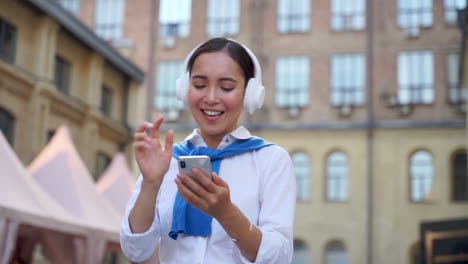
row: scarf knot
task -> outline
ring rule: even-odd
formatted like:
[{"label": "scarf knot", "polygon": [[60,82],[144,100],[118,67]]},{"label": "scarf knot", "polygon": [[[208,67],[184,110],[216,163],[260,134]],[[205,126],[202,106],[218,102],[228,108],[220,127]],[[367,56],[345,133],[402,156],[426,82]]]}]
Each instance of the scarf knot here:
[{"label": "scarf knot", "polygon": [[[176,158],[183,156],[206,155],[210,157],[212,165],[212,171],[219,175],[220,164],[223,158],[237,155],[272,145],[272,143],[269,143],[258,137],[250,137],[252,138],[237,140],[223,149],[214,149],[206,147],[195,147],[191,142],[187,141],[174,145],[173,150],[173,156]],[[211,224],[212,218],[186,202],[177,191],[173,209],[173,216],[171,228],[169,235],[172,239],[176,240],[179,234],[182,234],[196,236],[207,236],[211,234]]]}]

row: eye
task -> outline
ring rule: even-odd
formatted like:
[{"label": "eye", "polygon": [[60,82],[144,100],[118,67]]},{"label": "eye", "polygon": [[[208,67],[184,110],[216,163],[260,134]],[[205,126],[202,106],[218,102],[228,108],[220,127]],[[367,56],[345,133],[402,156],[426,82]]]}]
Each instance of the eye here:
[{"label": "eye", "polygon": [[197,89],[201,89],[205,87],[205,85],[192,85]]},{"label": "eye", "polygon": [[221,87],[222,90],[226,92],[230,92],[234,90],[234,88]]}]

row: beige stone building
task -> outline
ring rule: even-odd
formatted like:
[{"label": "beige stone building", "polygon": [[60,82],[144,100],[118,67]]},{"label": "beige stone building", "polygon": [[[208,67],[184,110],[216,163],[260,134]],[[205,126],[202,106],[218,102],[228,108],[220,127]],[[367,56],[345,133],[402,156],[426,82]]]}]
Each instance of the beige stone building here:
[{"label": "beige stone building", "polygon": [[[351,0],[201,0],[197,1],[145,0],[133,1],[61,0],[62,4],[110,43],[114,45],[148,73],[139,95],[139,106],[146,104],[146,110],[139,108],[137,120],[151,120],[163,113],[169,121],[163,129],[174,129],[179,140],[195,127],[189,114],[175,98],[174,82],[181,72],[184,58],[194,46],[213,36],[226,36],[242,42],[252,49],[261,62],[267,95],[264,107],[253,116],[243,115],[242,122],[256,134],[282,146],[290,152],[295,164],[298,194],[295,228],[295,263],[409,263],[416,263],[420,257],[420,224],[430,221],[468,218],[468,190],[466,170],[466,92],[461,88],[459,74],[462,33],[457,26],[457,9],[466,7],[463,1]],[[107,30],[113,26],[120,30]]]}]

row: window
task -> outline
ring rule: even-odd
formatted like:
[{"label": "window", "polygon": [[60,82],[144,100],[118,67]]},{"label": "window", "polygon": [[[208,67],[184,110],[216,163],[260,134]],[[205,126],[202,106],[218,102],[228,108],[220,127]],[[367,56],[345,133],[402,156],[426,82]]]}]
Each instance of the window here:
[{"label": "window", "polygon": [[123,34],[122,30],[124,17],[125,4],[125,0],[96,0],[95,21],[95,26],[94,28],[97,35],[106,40],[117,40],[121,39]]},{"label": "window", "polygon": [[398,0],[398,25],[403,28],[428,27],[432,26],[433,22],[432,3],[433,0]]},{"label": "window", "polygon": [[159,15],[160,33],[161,36],[184,37],[188,36],[190,31],[191,9],[191,0],[180,0],[176,1],[170,0],[161,0],[160,3]]},{"label": "window", "polygon": [[310,262],[310,258],[307,245],[304,241],[300,240],[294,239],[293,246],[294,250],[293,257],[291,264],[309,264]]},{"label": "window", "polygon": [[309,80],[309,59],[304,56],[292,56],[288,57],[278,57],[276,64],[276,93],[275,95],[276,105],[280,107],[302,107],[308,104],[309,94],[308,96]]},{"label": "window", "polygon": [[15,58],[16,46],[16,33],[17,31],[15,27],[1,18],[0,19],[0,59],[4,60],[10,63],[13,63]]},{"label": "window", "polygon": [[49,143],[51,139],[52,139],[55,134],[56,130],[54,129],[50,129],[52,130],[48,130],[47,133],[46,143]]},{"label": "window", "polygon": [[452,25],[456,25],[457,23],[457,10],[465,9],[466,5],[466,0],[444,0],[445,16],[445,22],[448,24]]},{"label": "window", "polygon": [[208,36],[213,36],[234,35],[238,33],[239,29],[239,0],[208,0],[208,8],[207,15],[208,13],[207,24],[207,32]]},{"label": "window", "polygon": [[448,98],[448,102],[452,104],[457,104],[462,103],[466,101],[466,93],[459,81],[459,68],[460,58],[459,53],[452,53],[447,55],[447,63],[446,72],[447,76]]},{"label": "window", "polygon": [[327,162],[327,200],[332,201],[344,201],[348,199],[348,161],[347,157],[344,153],[340,152],[334,152],[329,155]]},{"label": "window", "polygon": [[429,104],[433,102],[434,98],[434,77],[433,54],[429,51],[413,51],[409,52],[400,52],[398,56],[398,102],[401,104],[414,104],[418,103],[423,104]]},{"label": "window", "polygon": [[365,0],[332,0],[331,5],[332,5],[331,9],[331,25],[332,29],[336,31],[353,30],[364,30],[366,23],[366,13]]},{"label": "window", "polygon": [[331,103],[334,105],[359,105],[364,103],[365,71],[365,57],[361,54],[342,54],[332,56],[331,63],[332,80],[331,81]]},{"label": "window", "polygon": [[432,157],[430,153],[426,151],[417,151],[411,156],[410,163],[411,190],[411,200],[416,202],[423,201],[427,201],[432,199],[432,190],[433,174],[433,170]]},{"label": "window", "polygon": [[452,181],[453,191],[453,201],[468,201],[468,186],[467,163],[467,156],[466,151],[462,151],[455,154],[452,161],[452,175],[453,183]]},{"label": "window", "polygon": [[62,7],[74,15],[77,15],[79,8],[79,0],[56,0]]},{"label": "window", "polygon": [[329,243],[326,247],[325,252],[326,264],[344,264],[348,263],[347,260],[347,255],[346,250],[342,242],[338,241],[336,241]]},{"label": "window", "polygon": [[113,96],[112,89],[104,85],[101,90],[101,104],[100,108],[103,113],[108,117],[111,117],[112,111],[112,106]]},{"label": "window", "polygon": [[292,155],[292,159],[296,178],[297,200],[305,201],[310,199],[310,171],[309,166],[310,162],[307,154],[299,152]]},{"label": "window", "polygon": [[57,89],[62,92],[68,94],[69,92],[71,69],[71,64],[64,58],[60,56],[56,56],[55,59],[55,64],[54,81]]},{"label": "window", "polygon": [[310,17],[310,0],[278,0],[277,15],[277,27],[278,31],[283,33],[294,32],[305,32],[309,31]]},{"label": "window", "polygon": [[95,171],[94,176],[93,174],[95,180],[97,180],[101,177],[103,173],[111,162],[111,157],[107,154],[104,152],[100,152],[97,152],[96,159],[96,164]]},{"label": "window", "polygon": [[170,110],[179,109],[183,108],[183,103],[178,100],[176,96],[175,83],[180,76],[184,69],[183,68],[184,66],[183,61],[163,61],[158,64],[157,74],[156,89],[155,105],[158,109],[165,110]]},{"label": "window", "polygon": [[14,136],[15,118],[7,111],[1,108],[0,109],[0,129],[3,134],[8,142],[12,145],[13,145]]}]

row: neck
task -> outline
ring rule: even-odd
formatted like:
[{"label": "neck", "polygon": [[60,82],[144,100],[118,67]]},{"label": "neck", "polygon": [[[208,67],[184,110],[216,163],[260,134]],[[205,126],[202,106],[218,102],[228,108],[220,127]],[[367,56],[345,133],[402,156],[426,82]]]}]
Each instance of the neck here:
[{"label": "neck", "polygon": [[202,137],[209,148],[216,149],[219,145],[221,141],[225,135],[208,135],[199,129],[197,131]]}]

